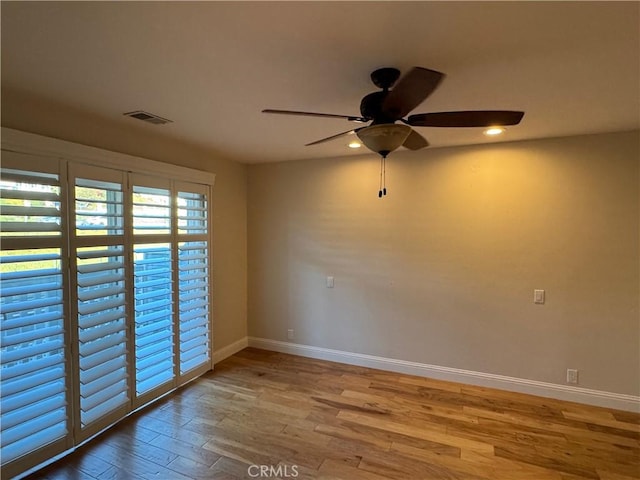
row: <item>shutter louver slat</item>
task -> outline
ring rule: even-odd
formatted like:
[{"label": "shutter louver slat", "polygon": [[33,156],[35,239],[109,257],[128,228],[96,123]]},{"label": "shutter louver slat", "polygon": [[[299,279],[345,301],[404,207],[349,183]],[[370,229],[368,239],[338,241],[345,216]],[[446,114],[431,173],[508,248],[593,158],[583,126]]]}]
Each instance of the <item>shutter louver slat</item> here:
[{"label": "shutter louver slat", "polygon": [[119,320],[123,317],[123,313],[122,309],[116,309],[105,312],[98,315],[93,315],[90,317],[85,317],[83,321],[83,325],[85,329],[98,326],[115,321]]},{"label": "shutter louver slat", "polygon": [[[158,321],[164,322],[166,320],[168,326],[170,323],[167,319],[166,311],[162,310],[152,313],[145,313],[145,315],[137,315],[138,324],[137,332],[142,335],[146,329],[149,322]],[[172,304],[168,303],[166,304],[169,306]],[[153,326],[152,329],[156,329]]]},{"label": "shutter louver slat", "polygon": [[[52,268],[39,270],[34,268],[33,270],[27,271],[13,271],[3,272],[0,275],[0,279],[5,285],[8,280],[12,280],[34,278],[38,278],[41,282],[45,277],[60,276],[61,272],[59,268]],[[32,285],[31,283],[26,282],[23,284]]]},{"label": "shutter louver slat", "polygon": [[57,217],[61,214],[58,209],[50,207],[18,206],[2,205],[0,208],[0,214],[4,215],[38,217]]},{"label": "shutter louver slat", "polygon": [[79,274],[93,273],[111,270],[115,270],[119,269],[123,267],[123,262],[105,262],[103,263],[84,264],[78,266],[77,269]]},{"label": "shutter louver slat", "polygon": [[[44,191],[32,190],[17,190],[11,187],[4,187],[0,190],[2,198],[14,200],[42,201],[59,202],[59,193],[55,190]],[[43,184],[38,184],[30,183],[28,177],[23,177],[25,183],[30,184],[32,188],[42,187]],[[6,181],[10,180],[3,172],[3,180]],[[21,182],[14,178],[13,181],[18,184]],[[50,186],[57,186],[57,183],[51,183]]]},{"label": "shutter louver slat", "polygon": [[103,364],[112,359],[116,358],[120,359],[126,353],[125,344],[119,343],[115,345],[101,350],[91,355],[87,355],[80,358],[80,369],[84,370],[88,370],[98,365]]},{"label": "shutter louver slat", "polygon": [[8,429],[27,421],[31,420],[42,415],[47,412],[65,407],[66,403],[63,397],[51,397],[53,398],[48,398],[38,403],[33,403],[26,407],[25,407],[18,411],[14,411],[7,413],[3,416],[3,427]]},{"label": "shutter louver slat", "polygon": [[195,361],[197,362],[200,357],[207,354],[207,348],[206,344],[202,343],[202,339],[200,339],[200,343],[196,346],[190,349],[183,350],[181,354],[184,362],[189,363]]},{"label": "shutter louver slat", "polygon": [[200,273],[188,274],[182,275],[181,278],[182,281],[189,282],[193,280],[199,280],[208,279],[208,274],[205,272],[198,272]]},{"label": "shutter louver slat", "polygon": [[[33,445],[39,445],[44,446],[64,437],[67,433],[65,422],[61,421],[57,421],[52,426],[44,428],[38,424],[36,431],[19,440],[9,444],[2,446],[2,458],[3,462],[7,463],[24,456],[26,452],[32,451]],[[13,428],[22,428],[22,424],[20,427]]]},{"label": "shutter louver slat", "polygon": [[[60,375],[64,375],[64,368],[59,364],[61,355],[43,358],[32,362],[36,365],[23,364],[24,369],[16,377],[4,379],[5,383],[2,389],[2,395],[6,397],[8,403],[4,405],[5,411],[11,410],[11,404],[8,396],[17,394],[25,390],[34,389],[40,385],[60,379]],[[16,404],[15,408],[22,408],[23,405]],[[29,400],[35,400],[36,396],[32,395]],[[33,370],[37,366],[39,370]]]},{"label": "shutter louver slat", "polygon": [[[90,315],[99,312],[115,309],[124,305],[124,295],[121,294],[114,297],[109,296],[103,297],[104,301],[97,301],[93,300],[84,302],[78,308],[80,315]],[[117,287],[107,287],[102,290],[106,290]],[[86,292],[84,295],[89,296]]]},{"label": "shutter louver slat", "polygon": [[52,235],[56,236],[60,235],[59,225],[54,222],[24,221],[25,222],[5,221],[3,216],[1,224],[2,232],[2,236],[9,236],[8,233],[17,233],[17,236],[27,235],[30,233],[44,233],[48,232]]},{"label": "shutter louver slat", "polygon": [[87,259],[107,257],[118,256],[122,256],[124,252],[122,248],[112,248],[107,250],[92,250],[77,252],[78,259],[84,260]]},{"label": "shutter louver slat", "polygon": [[31,253],[24,255],[8,255],[0,257],[0,264],[7,263],[30,262],[50,260],[59,260],[59,254],[45,253],[40,253],[36,254],[31,252]]},{"label": "shutter louver slat", "polygon": [[[165,289],[154,289],[144,293],[139,293],[136,297],[140,300],[146,300],[156,298],[166,298],[171,295],[171,290]],[[152,282],[145,283],[145,287],[152,287],[158,285],[158,283]]]},{"label": "shutter louver slat", "polygon": [[88,344],[84,345],[81,354],[81,359],[91,356],[99,352],[124,343],[126,338],[125,333],[121,331],[117,333],[101,339],[101,341],[92,342]]},{"label": "shutter louver slat", "polygon": [[208,315],[208,311],[204,309],[197,309],[195,310],[188,310],[187,313],[181,311],[181,323],[183,322],[186,324],[192,320],[198,318],[204,318]]},{"label": "shutter louver slat", "polygon": [[31,403],[47,398],[52,391],[58,392],[64,390],[64,384],[61,380],[60,375],[64,373],[62,367],[56,366],[30,376],[23,376],[7,383],[6,388],[3,388],[3,396],[1,402],[3,412],[8,412],[20,409]]},{"label": "shutter louver slat", "polygon": [[121,281],[123,277],[121,273],[115,273],[113,274],[91,275],[84,275],[78,278],[77,282],[80,287],[90,287],[98,285],[106,284],[110,284]]},{"label": "shutter louver slat", "polygon": [[34,330],[5,337],[2,337],[0,345],[3,348],[23,344],[34,342],[39,340],[44,336],[51,337],[57,334],[62,334],[62,328],[58,325],[54,325],[53,327],[41,328]]},{"label": "shutter louver slat", "polygon": [[7,390],[10,380],[20,376],[30,374],[41,370],[46,371],[50,370],[49,367],[58,366],[62,365],[64,360],[63,355],[49,355],[44,357],[32,360],[31,362],[17,364],[12,368],[2,372],[2,378],[5,383],[3,383],[3,394],[8,394]]},{"label": "shutter louver slat", "polygon": [[39,284],[28,285],[17,287],[3,287],[3,292],[7,297],[11,296],[20,295],[30,294],[40,292],[45,292],[53,290],[57,290],[61,287],[58,282],[54,282],[48,283],[43,282]]},{"label": "shutter louver slat", "polygon": [[87,418],[99,418],[105,413],[113,410],[119,407],[126,402],[127,398],[126,393],[126,379],[122,379],[106,388],[99,389],[96,393],[87,395],[86,392],[81,393],[81,407],[83,412]]},{"label": "shutter louver slat", "polygon": [[[79,338],[82,343],[100,342],[101,343],[108,338],[125,330],[124,322],[119,318],[117,321],[101,322],[97,325],[86,328],[81,328],[79,334]],[[125,315],[123,311],[121,315]]]},{"label": "shutter louver slat", "polygon": [[145,354],[145,347],[150,346],[152,347],[157,344],[164,343],[167,339],[171,340],[171,333],[170,328],[171,324],[167,322],[167,323],[161,326],[161,330],[154,330],[150,333],[141,332],[141,337],[138,343],[138,350],[139,350],[137,355],[138,359],[144,358]]},{"label": "shutter louver slat", "polygon": [[0,279],[2,286],[0,293],[0,389],[2,393],[0,400],[0,455],[3,465],[37,450],[68,435],[65,368],[63,294],[61,210],[60,189],[57,175],[6,169],[1,170],[0,235],[14,241],[20,236],[20,250],[3,250],[0,257]]},{"label": "shutter louver slat", "polygon": [[10,368],[9,365],[15,362],[24,361],[28,362],[40,355],[51,354],[55,354],[64,347],[64,341],[61,335],[53,338],[49,338],[41,343],[35,344],[28,347],[10,350],[2,354],[2,358],[3,368]]},{"label": "shutter louver slat", "polygon": [[[167,372],[172,370],[172,362],[160,355],[159,355],[153,359],[154,361],[145,367],[143,371],[139,373],[137,378],[140,383],[144,383],[152,379],[154,384],[158,381],[158,378],[165,378]],[[167,347],[171,348],[170,342]]]},{"label": "shutter louver slat", "polygon": [[66,419],[66,415],[65,408],[60,408],[35,418],[21,422],[18,426],[15,426],[4,431],[1,440],[3,448],[15,442],[22,440],[29,440],[29,437],[43,429],[51,427],[59,427]]},{"label": "shutter louver slat", "polygon": [[100,288],[93,291],[86,291],[77,297],[82,301],[88,301],[97,299],[102,297],[117,296],[125,293],[124,287],[119,285],[110,287]]},{"label": "shutter louver slat", "polygon": [[40,309],[45,309],[48,307],[53,307],[59,305],[59,299],[52,295],[51,297],[29,300],[19,303],[2,302],[2,307],[3,313],[8,314],[22,311],[26,311]]},{"label": "shutter louver slat", "polygon": [[192,349],[196,347],[197,345],[195,341],[201,342],[201,337],[205,336],[207,332],[206,325],[203,325],[198,328],[194,328],[183,334],[181,338],[182,341],[181,346],[181,351],[187,351]]},{"label": "shutter louver slat", "polygon": [[203,299],[202,301],[208,304],[208,292],[203,292],[201,287],[196,289],[182,290],[185,291],[191,291],[191,293],[186,293],[180,296],[183,302],[189,302],[196,299]]},{"label": "shutter louver slat", "polygon": [[195,293],[189,295],[190,299],[188,300],[183,297],[180,306],[180,310],[183,312],[194,309],[199,308],[207,308],[208,302],[206,298],[202,296],[202,292],[199,292],[201,296],[195,297]]},{"label": "shutter louver slat", "polygon": [[179,288],[180,288],[181,293],[183,290],[184,292],[188,291],[197,290],[204,290],[208,288],[208,282],[206,281],[202,281],[198,282],[190,281],[192,282],[181,284]]},{"label": "shutter louver slat", "polygon": [[97,394],[122,382],[122,378],[119,370],[123,367],[123,363],[121,362],[115,365],[112,365],[113,370],[109,371],[107,365],[102,365],[100,369],[92,369],[94,370],[91,375],[85,375],[84,379],[88,383],[84,383],[80,386],[83,387],[83,397],[89,398]]}]

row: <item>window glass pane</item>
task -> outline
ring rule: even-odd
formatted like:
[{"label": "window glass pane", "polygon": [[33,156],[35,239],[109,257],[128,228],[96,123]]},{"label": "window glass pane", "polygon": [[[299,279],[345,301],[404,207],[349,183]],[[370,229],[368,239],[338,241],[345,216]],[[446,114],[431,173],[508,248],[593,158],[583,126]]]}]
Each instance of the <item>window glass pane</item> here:
[{"label": "window glass pane", "polygon": [[94,180],[77,178],[75,187],[76,235],[80,236],[101,235],[123,235],[123,211],[121,186],[117,183],[105,182],[99,182]]},{"label": "window glass pane", "polygon": [[60,189],[56,176],[15,170],[3,169],[0,184],[0,233],[1,237],[52,236],[61,236],[60,225],[61,221],[60,212]]},{"label": "window glass pane", "polygon": [[168,190],[138,186],[134,186],[133,191],[133,223],[135,235],[156,234],[169,234],[171,227],[171,218],[170,193]]},{"label": "window glass pane", "polygon": [[207,234],[207,203],[206,196],[198,193],[186,192],[179,192],[177,200],[178,206],[178,210],[177,214],[178,220],[178,234]]}]

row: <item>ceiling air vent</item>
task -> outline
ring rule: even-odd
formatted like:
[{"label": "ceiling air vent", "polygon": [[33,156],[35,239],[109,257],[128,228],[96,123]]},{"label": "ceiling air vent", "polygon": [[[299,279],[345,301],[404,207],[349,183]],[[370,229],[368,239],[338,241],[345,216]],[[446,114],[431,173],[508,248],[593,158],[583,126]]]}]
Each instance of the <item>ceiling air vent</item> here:
[{"label": "ceiling air vent", "polygon": [[125,113],[123,115],[131,117],[149,123],[157,125],[167,124],[172,122],[172,121],[150,113],[143,111],[139,110]]}]

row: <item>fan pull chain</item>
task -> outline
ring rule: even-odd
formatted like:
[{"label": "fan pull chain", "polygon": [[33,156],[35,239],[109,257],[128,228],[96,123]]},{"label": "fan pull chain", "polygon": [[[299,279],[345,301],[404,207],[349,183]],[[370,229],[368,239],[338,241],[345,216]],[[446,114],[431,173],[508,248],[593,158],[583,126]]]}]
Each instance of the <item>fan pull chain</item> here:
[{"label": "fan pull chain", "polygon": [[386,156],[384,156],[383,159],[383,194],[385,197],[387,193],[386,184]]},{"label": "fan pull chain", "polygon": [[384,158],[385,157],[381,156],[380,169],[380,177],[379,188],[378,197],[381,198],[382,198],[383,194],[383,167]]},{"label": "fan pull chain", "polygon": [[386,156],[381,154],[380,173],[380,183],[379,188],[378,197],[381,198],[387,194],[386,183]]}]

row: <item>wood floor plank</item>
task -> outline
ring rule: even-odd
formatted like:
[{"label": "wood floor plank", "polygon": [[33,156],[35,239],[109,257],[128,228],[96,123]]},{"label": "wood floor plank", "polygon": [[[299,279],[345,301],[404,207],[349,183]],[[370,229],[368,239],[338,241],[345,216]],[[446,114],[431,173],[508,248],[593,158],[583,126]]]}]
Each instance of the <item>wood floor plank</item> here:
[{"label": "wood floor plank", "polygon": [[[166,450],[188,459],[195,461],[204,465],[210,467],[221,458],[221,456],[209,450],[205,449],[200,446],[196,446],[180,440],[163,435],[159,435],[149,442],[149,444],[161,449]],[[204,445],[206,441],[201,444]]]},{"label": "wood floor plank", "polygon": [[326,459],[322,464],[318,471],[319,474],[317,478],[320,480],[376,480],[398,480],[391,477],[384,476],[364,470],[358,468],[353,466],[343,464],[334,460]]},{"label": "wood floor plank", "polygon": [[300,480],[640,480],[640,414],[485,388],[248,348],[216,365],[215,371],[206,374],[154,404],[134,414],[63,459],[29,477],[29,480],[137,480],[141,479],[174,480],[198,479],[231,480],[252,479],[249,469],[257,466],[297,468]]},{"label": "wood floor plank", "polygon": [[634,438],[640,439],[640,425],[638,424],[616,420],[612,414],[609,415],[610,418],[604,418],[600,415],[591,415],[587,413],[578,413],[566,411],[562,411],[565,418],[577,420],[584,422],[588,424],[598,425],[615,429],[623,430],[635,433]]},{"label": "wood floor plank", "polygon": [[413,437],[456,447],[491,453],[493,452],[493,445],[486,443],[467,439],[453,435],[448,435],[444,432],[435,428],[427,429],[380,419],[351,412],[342,411],[338,414],[338,418],[398,433]]}]

